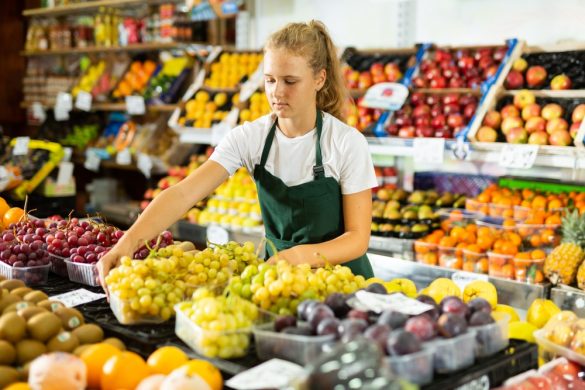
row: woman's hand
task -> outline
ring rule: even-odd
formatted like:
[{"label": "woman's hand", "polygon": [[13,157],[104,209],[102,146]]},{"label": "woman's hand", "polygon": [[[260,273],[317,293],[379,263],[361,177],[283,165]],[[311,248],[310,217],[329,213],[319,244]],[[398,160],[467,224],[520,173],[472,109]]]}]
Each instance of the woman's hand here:
[{"label": "woman's hand", "polygon": [[131,251],[126,251],[119,248],[116,246],[105,255],[99,260],[97,264],[97,268],[99,276],[99,281],[107,296],[109,301],[109,292],[105,280],[106,277],[112,268],[115,268],[119,263],[120,258],[125,255],[131,255]]},{"label": "woman's hand", "polygon": [[310,254],[305,252],[307,252],[307,247],[302,245],[298,245],[291,248],[278,252],[278,257],[272,256],[268,261],[269,264],[276,264],[280,260],[284,260],[291,264],[296,265],[306,263],[310,263],[309,258]]}]

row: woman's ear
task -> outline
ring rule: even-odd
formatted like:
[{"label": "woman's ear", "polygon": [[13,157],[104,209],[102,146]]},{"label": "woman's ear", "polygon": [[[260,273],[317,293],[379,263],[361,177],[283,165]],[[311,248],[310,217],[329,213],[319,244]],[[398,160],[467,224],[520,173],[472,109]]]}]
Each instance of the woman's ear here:
[{"label": "woman's ear", "polygon": [[326,74],[326,70],[324,69],[322,69],[318,72],[317,73],[315,79],[315,85],[316,91],[320,91],[324,85],[326,80],[327,75]]}]

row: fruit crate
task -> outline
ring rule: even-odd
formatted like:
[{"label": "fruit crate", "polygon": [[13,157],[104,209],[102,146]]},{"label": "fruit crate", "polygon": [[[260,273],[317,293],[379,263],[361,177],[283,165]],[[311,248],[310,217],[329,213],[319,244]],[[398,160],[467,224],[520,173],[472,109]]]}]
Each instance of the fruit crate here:
[{"label": "fruit crate", "polygon": [[464,194],[470,197],[476,196],[485,188],[496,181],[497,179],[491,176],[485,175],[464,174],[458,173],[457,174],[441,172],[421,172],[414,173],[414,188],[425,190],[426,189],[436,189],[439,193],[443,193],[447,192]]}]

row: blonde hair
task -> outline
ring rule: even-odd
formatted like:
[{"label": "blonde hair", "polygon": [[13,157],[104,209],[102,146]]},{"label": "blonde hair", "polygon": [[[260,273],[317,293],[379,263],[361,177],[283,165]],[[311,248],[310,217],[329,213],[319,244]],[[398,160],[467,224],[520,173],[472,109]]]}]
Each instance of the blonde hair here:
[{"label": "blonde hair", "polygon": [[326,78],[323,86],[317,93],[316,100],[317,108],[334,116],[339,119],[343,120],[343,109],[348,93],[342,78],[340,62],[337,56],[337,51],[328,32],[326,26],[321,22],[314,19],[307,23],[290,23],[271,35],[268,40],[265,49],[286,49],[307,59],[309,65],[315,74],[325,68]]}]

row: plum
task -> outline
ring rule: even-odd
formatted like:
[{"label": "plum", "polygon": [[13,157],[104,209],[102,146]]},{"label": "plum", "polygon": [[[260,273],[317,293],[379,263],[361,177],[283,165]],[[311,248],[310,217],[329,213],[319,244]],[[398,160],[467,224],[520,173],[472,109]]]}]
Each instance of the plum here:
[{"label": "plum", "polygon": [[469,311],[468,316],[471,316],[473,313],[481,311],[491,315],[492,311],[492,308],[490,304],[486,299],[480,297],[476,298],[475,298],[468,303]]},{"label": "plum", "polygon": [[413,317],[407,320],[404,327],[405,330],[410,332],[417,336],[421,341],[427,341],[433,339],[436,335],[436,328],[434,323],[430,316],[424,314],[417,316]]},{"label": "plum", "polygon": [[339,323],[338,329],[338,333],[342,341],[345,342],[352,340],[363,333],[368,326],[368,322],[363,319],[352,318],[348,318],[343,320]]},{"label": "plum", "polygon": [[386,295],[387,293],[387,291],[385,287],[380,283],[373,283],[368,286],[367,286],[365,290],[368,292],[373,293]]},{"label": "plum", "polygon": [[365,337],[373,341],[380,347],[382,351],[385,351],[388,338],[390,334],[391,330],[387,325],[381,324],[374,324],[367,328],[364,334]]},{"label": "plum", "polygon": [[455,296],[448,296],[443,299],[440,304],[441,313],[445,314],[446,313],[454,314],[462,316],[464,318],[466,317],[469,310],[468,306],[459,298]]},{"label": "plum", "polygon": [[314,305],[321,302],[316,300],[310,299],[302,301],[299,305],[298,304],[297,311],[298,317],[303,320],[307,320],[308,318],[308,312],[310,308]]},{"label": "plum", "polygon": [[439,307],[433,298],[427,295],[421,294],[416,299],[421,302],[432,306],[434,308],[424,313],[428,315],[435,321],[437,320],[440,314],[440,309]]},{"label": "plum", "polygon": [[340,323],[338,319],[334,317],[329,317],[331,318],[326,318],[321,321],[318,325],[316,329],[316,334],[320,336],[329,335],[333,335],[337,338],[339,335],[338,330]]},{"label": "plum", "polygon": [[443,337],[448,338],[452,338],[462,334],[467,331],[467,323],[464,317],[458,314],[450,313],[443,313],[439,318],[437,323],[439,332]]},{"label": "plum", "polygon": [[476,311],[478,312],[473,313],[470,318],[469,321],[469,326],[480,326],[494,323],[495,322],[491,315],[485,312],[481,311]]},{"label": "plum", "polygon": [[329,307],[321,303],[319,303],[314,305],[312,309],[308,315],[308,321],[310,325],[313,332],[315,332],[320,322],[326,318],[330,318],[334,317],[334,313]]},{"label": "plum", "polygon": [[357,309],[353,309],[349,311],[346,318],[361,319],[367,322],[369,321],[369,317],[368,313]]},{"label": "plum", "polygon": [[332,309],[335,314],[335,316],[339,318],[343,318],[347,314],[351,308],[348,306],[345,295],[340,293],[334,293],[329,295],[326,299],[324,303]]},{"label": "plum", "polygon": [[291,315],[286,315],[288,316],[281,316],[276,319],[274,323],[274,330],[277,332],[281,332],[284,328],[291,327],[295,327],[297,323],[297,321],[296,317]]},{"label": "plum", "polygon": [[406,355],[417,352],[421,350],[421,345],[420,341],[417,336],[410,332],[403,330],[399,330],[392,333],[389,338],[387,344],[387,350],[391,356],[397,356]]},{"label": "plum", "polygon": [[402,313],[395,311],[386,310],[382,312],[377,321],[378,324],[384,324],[388,325],[392,329],[396,329],[404,327],[405,324],[408,319],[408,316]]}]

